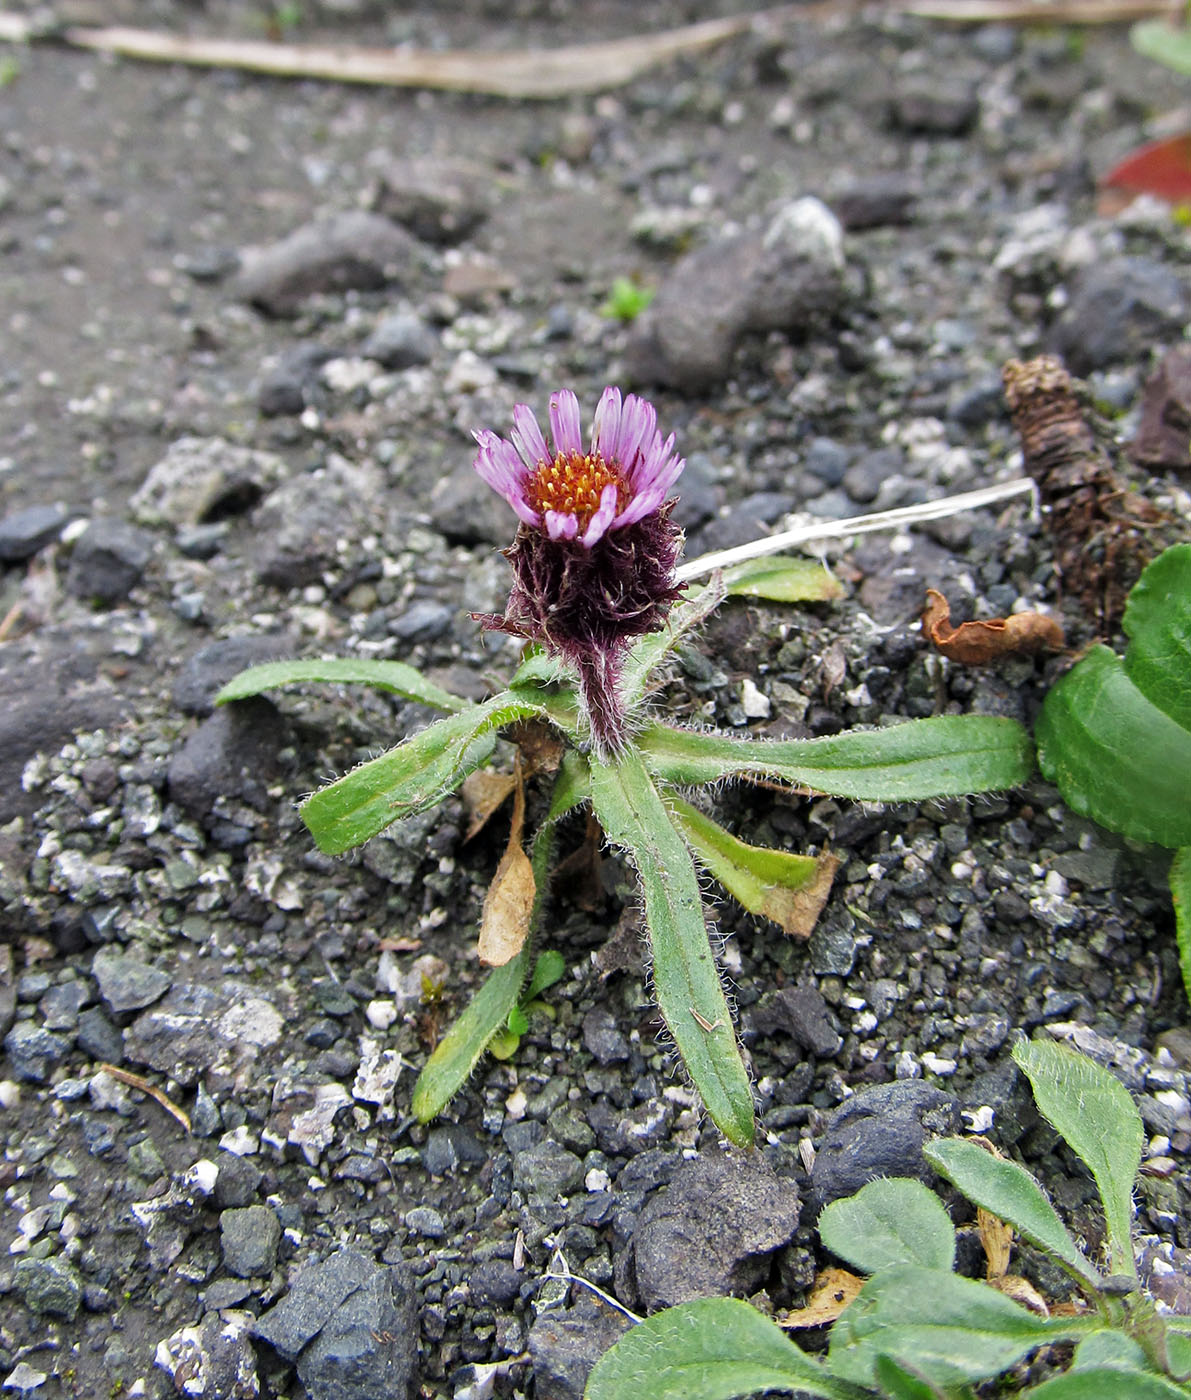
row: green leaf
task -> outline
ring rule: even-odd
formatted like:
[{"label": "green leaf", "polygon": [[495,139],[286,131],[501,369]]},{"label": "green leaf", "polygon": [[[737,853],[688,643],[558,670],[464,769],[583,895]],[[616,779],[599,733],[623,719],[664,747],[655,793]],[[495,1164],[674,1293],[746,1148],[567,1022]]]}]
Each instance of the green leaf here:
[{"label": "green leaf", "polygon": [[634,1327],[600,1358],[589,1377],[583,1400],[729,1400],[775,1389],[829,1400],[865,1400],[865,1393],[828,1375],[821,1366],[786,1338],[778,1327],[745,1302],[731,1298],[705,1298],[660,1312]]},{"label": "green leaf", "polygon": [[1169,879],[1175,915],[1176,938],[1185,992],[1191,1001],[1191,846],[1176,851],[1170,870]]},{"label": "green leaf", "polygon": [[1027,733],[1016,721],[1000,717],[968,715],[926,718],[884,728],[810,740],[740,740],[656,724],[647,725],[637,739],[649,769],[665,782],[686,787],[744,775],[765,776],[837,796],[888,802],[1007,789],[1026,780],[1032,771],[1032,747]]},{"label": "green leaf", "polygon": [[1016,1163],[995,1157],[975,1142],[953,1138],[936,1140],[923,1147],[923,1155],[932,1166],[972,1201],[1013,1226],[1027,1239],[1061,1261],[1081,1278],[1094,1287],[1103,1282],[1101,1275],[1079,1249],[1040,1186],[1030,1173]]},{"label": "green leaf", "polygon": [[360,845],[395,821],[435,805],[487,759],[495,743],[493,731],[523,717],[554,718],[551,708],[534,690],[507,691],[432,724],[378,758],[365,763],[308,798],[298,809],[321,851],[336,855]]},{"label": "green leaf", "polygon": [[1188,1389],[1153,1373],[1110,1367],[1072,1370],[1021,1393],[1030,1400],[1188,1400]]},{"label": "green leaf", "polygon": [[818,561],[802,557],[773,555],[732,565],[724,571],[724,582],[729,596],[749,597],[780,602],[826,601],[840,598],[844,592],[843,585]]},{"label": "green leaf", "polygon": [[626,709],[630,714],[645,692],[653,673],[690,632],[698,628],[724,599],[726,593],[722,574],[717,570],[705,586],[690,594],[672,609],[663,628],[647,634],[634,643],[625,660],[620,677],[620,691]]},{"label": "green leaf", "polygon": [[754,1119],[750,1081],[740,1056],[707,929],[696,874],[691,858],[635,748],[630,746],[617,758],[591,766],[592,806],[609,840],[626,851],[638,871],[644,897],[645,918],[652,954],[655,995],[661,1013],[713,1121],[730,1141],[747,1146],[753,1141]]},{"label": "green leaf", "polygon": [[958,1385],[998,1375],[1042,1344],[1076,1336],[1087,1329],[1074,1318],[1048,1323],[986,1285],[949,1272],[902,1264],[871,1277],[832,1329],[828,1365],[833,1373],[859,1384],[872,1384],[878,1357],[884,1353],[940,1386]]},{"label": "green leaf", "polygon": [[532,645],[527,648],[518,667],[509,683],[510,687],[543,686],[561,686],[573,681],[573,675],[559,658],[551,656],[540,646]]},{"label": "green leaf", "polygon": [[818,1225],[821,1240],[828,1249],[861,1273],[870,1274],[899,1265],[911,1264],[942,1271],[953,1269],[956,1246],[955,1230],[945,1208],[932,1191],[918,1181],[898,1178],[872,1180],[851,1197],[835,1201],[823,1208]]},{"label": "green leaf", "polygon": [[949,1396],[912,1370],[901,1365],[888,1356],[882,1355],[875,1358],[875,1378],[883,1394],[891,1400],[949,1400]]},{"label": "green leaf", "polygon": [[1112,1272],[1136,1276],[1131,1239],[1133,1207],[1132,1190],[1140,1164],[1143,1136],[1142,1120],[1128,1091],[1109,1071],[1073,1049],[1057,1043],[1035,1040],[1014,1045],[1013,1058],[1030,1080],[1037,1108],[1092,1172],[1102,1201],[1107,1225]]},{"label": "green leaf", "polygon": [[1167,549],[1146,568],[1129,595],[1121,626],[1130,640],[1124,663],[1127,675],[1148,700],[1186,730],[1191,730],[1191,544],[1180,544]]},{"label": "green leaf", "polygon": [[525,1034],[528,1029],[529,1023],[526,1015],[519,1004],[513,1007],[507,1019],[507,1029],[513,1035],[519,1037]]},{"label": "green leaf", "polygon": [[1173,25],[1161,19],[1139,21],[1130,29],[1130,41],[1137,52],[1160,63],[1176,72],[1191,75],[1191,32],[1186,27]]},{"label": "green leaf", "polygon": [[547,950],[539,955],[535,963],[533,972],[523,998],[527,1002],[532,1000],[560,980],[566,973],[566,963],[561,953],[556,950]]},{"label": "green leaf", "polygon": [[1039,765],[1044,775],[1057,785],[1068,807],[1133,840],[1154,842],[1172,848],[1191,844],[1191,733],[1147,699],[1128,676],[1123,663],[1108,647],[1097,645],[1049,690],[1036,725]]},{"label": "green leaf", "polygon": [[[743,907],[778,924],[787,932],[808,936],[811,929],[801,929],[807,920],[806,893],[820,875],[821,859],[745,844],[688,802],[669,794],[665,800],[674,821],[698,860]],[[832,857],[829,874],[834,872],[836,861]],[[813,908],[812,915],[821,907],[821,898]]]},{"label": "green leaf", "polygon": [[547,820],[554,821],[590,799],[590,773],[587,759],[575,749],[568,749],[564,754],[553,786]]},{"label": "green leaf", "polygon": [[1175,1320],[1168,1317],[1162,1319],[1166,1327],[1165,1342],[1168,1367],[1172,1374],[1186,1384],[1191,1376],[1191,1336],[1186,1335],[1184,1328],[1191,1327],[1191,1319],[1185,1317]]},{"label": "green leaf", "polygon": [[412,1111],[421,1122],[427,1122],[439,1114],[468,1078],[490,1042],[507,1026],[510,1014],[516,1009],[521,988],[529,969],[531,954],[528,943],[509,963],[491,970],[479,991],[439,1042],[419,1076],[412,1098]]},{"label": "green leaf", "polygon": [[1123,1332],[1112,1328],[1106,1328],[1094,1332],[1080,1341],[1075,1350],[1071,1370],[1100,1369],[1110,1367],[1144,1371],[1152,1370],[1142,1347],[1134,1339]]},{"label": "green leaf", "polygon": [[413,701],[454,713],[470,708],[470,702],[452,694],[426,679],[413,667],[398,661],[343,658],[268,662],[242,671],[222,688],[215,697],[215,704],[221,705],[285,686],[310,683],[363,684],[391,692]]}]

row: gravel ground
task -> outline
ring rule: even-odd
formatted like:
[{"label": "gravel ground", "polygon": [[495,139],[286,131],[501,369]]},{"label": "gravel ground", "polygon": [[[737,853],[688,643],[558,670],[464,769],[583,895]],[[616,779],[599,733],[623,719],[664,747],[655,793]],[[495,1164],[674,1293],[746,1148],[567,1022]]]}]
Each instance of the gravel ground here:
[{"label": "gravel ground", "polygon": [[[0,617],[0,1034],[4,1034],[0,1382],[40,1397],[570,1397],[624,1322],[587,1292],[545,1276],[565,1266],[639,1310],[729,1290],[779,1308],[799,1303],[818,1266],[815,1212],[874,1173],[922,1173],[922,1135],[979,1123],[1039,1172],[1088,1239],[1098,1237],[1090,1185],[1033,1115],[1007,1055],[1018,1034],[1074,1035],[1136,1090],[1159,1171],[1142,1182],[1139,1223],[1177,1296],[1190,1243],[1191,1028],[1177,970],[1163,853],[1132,848],[1069,813],[1041,780],[1005,796],[882,809],[729,790],[716,813],[754,841],[844,856],[836,888],[810,945],[794,944],[726,902],[715,911],[757,1090],[762,1149],[728,1155],[675,1069],[647,996],[631,882],[611,858],[583,905],[558,897],[548,923],[568,969],[510,1061],[487,1061],[441,1122],[423,1129],[408,1114],[411,1086],[436,1037],[480,981],[474,928],[504,837],[492,830],[465,844],[459,800],[379,838],[351,863],[317,855],[293,800],[426,722],[427,712],[384,696],[311,689],[212,713],[211,695],[243,665],[282,655],[403,658],[478,698],[515,658],[509,639],[479,636],[468,610],[501,610],[512,516],[472,476],[471,428],[508,429],[513,404],[570,384],[589,405],[609,381],[648,391],[688,460],[680,512],[691,554],[749,539],[795,512],[821,520],[919,501],[1016,476],[1018,446],[998,391],[1004,359],[1060,349],[1120,438],[1133,434],[1145,375],[1189,322],[1187,228],[1156,205],[1098,215],[1094,177],[1139,142],[1169,129],[1186,88],[1133,55],[1121,31],[959,29],[876,13],[750,33],[603,95],[544,102],[304,83],[118,61],[47,45],[6,51],[0,92]],[[963,671],[927,654],[916,624],[927,585],[946,591],[958,615],[1054,607],[1077,645],[1097,631],[1060,586],[1046,531],[1020,503],[830,550],[849,596],[815,608],[727,605],[664,696],[668,709],[734,732],[798,736],[954,709],[1033,717],[1059,659]],[[297,38],[507,48],[599,39],[708,16],[711,4],[489,4],[378,7],[307,4]],[[244,3],[129,0],[102,15],[153,27],[259,38],[268,16]],[[599,313],[617,275],[660,289],[631,327]],[[1186,529],[1187,475],[1159,468],[1134,484]],[[121,1074],[137,1076],[190,1117],[184,1125]]]}]

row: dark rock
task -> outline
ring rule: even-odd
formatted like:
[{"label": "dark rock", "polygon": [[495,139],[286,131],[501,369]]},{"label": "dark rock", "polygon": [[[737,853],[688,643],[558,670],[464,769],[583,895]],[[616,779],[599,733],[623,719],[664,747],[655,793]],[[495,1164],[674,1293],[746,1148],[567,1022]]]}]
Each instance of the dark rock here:
[{"label": "dark rock", "polygon": [[1007,415],[1002,382],[999,375],[991,375],[956,390],[948,400],[948,417],[953,421],[969,428],[978,427]]},{"label": "dark rock", "polygon": [[184,436],[171,444],[165,455],[154,465],[129,503],[135,519],[146,525],[168,524],[179,527],[216,522],[246,513],[262,496],[287,475],[284,461],[275,454],[248,448],[217,437]]},{"label": "dark rock", "polygon": [[678,486],[680,494],[671,519],[690,535],[715,516],[723,501],[723,493],[718,483],[716,465],[708,455],[703,453],[692,453],[686,460],[686,465]]},{"label": "dark rock", "polygon": [[964,135],[972,129],[980,115],[977,93],[969,86],[937,81],[927,83],[914,79],[895,94],[891,104],[890,116],[895,127],[908,133],[954,136]]},{"label": "dark rock", "polygon": [[700,530],[692,543],[692,551],[709,552],[736,547],[769,533],[770,527],[784,515],[796,509],[799,503],[794,496],[773,492],[756,492],[743,500],[730,505],[725,513],[712,520]]},{"label": "dark rock", "polygon": [[844,474],[842,484],[852,500],[860,504],[869,504],[875,501],[884,481],[900,471],[903,465],[903,456],[895,447],[865,452]]},{"label": "dark rock", "polygon": [[393,281],[420,258],[418,246],[405,230],[377,213],[350,211],[330,215],[305,225],[270,246],[243,252],[243,264],[236,283],[238,296],[274,316],[294,314],[306,297],[318,293],[333,293],[356,289],[375,290]]},{"label": "dark rock", "polygon": [[492,186],[492,173],[460,162],[435,157],[431,159],[408,159],[386,158],[379,164],[377,185],[372,202],[378,212],[410,229],[417,237],[432,243],[452,244],[461,241],[488,216],[487,195]]},{"label": "dark rock", "polygon": [[1049,346],[1060,354],[1071,371],[1080,376],[1112,364],[1135,359],[1149,352],[1155,343],[1179,335],[1188,317],[1188,302],[1178,275],[1164,265],[1143,257],[1121,257],[1099,262],[1088,268],[1076,282],[1069,304],[1052,331]]},{"label": "dark rock", "polygon": [[80,1012],[93,998],[86,984],[78,979],[50,987],[40,1001],[39,1008],[45,1028],[52,1031],[76,1031],[79,1024]]},{"label": "dark rock", "polygon": [[816,437],[808,444],[803,461],[805,471],[811,474],[829,488],[840,486],[854,454],[852,449],[828,437]]},{"label": "dark rock", "polygon": [[430,1206],[417,1206],[405,1213],[404,1222],[412,1234],[431,1239],[443,1239],[447,1233],[445,1220],[442,1213]]},{"label": "dark rock", "polygon": [[600,1100],[590,1106],[587,1115],[589,1124],[595,1133],[601,1150],[611,1155],[628,1155],[647,1152],[665,1140],[673,1118],[673,1109],[666,1100],[652,1100],[638,1105],[628,1112],[618,1111],[605,1100]]},{"label": "dark rock", "polygon": [[600,1064],[605,1065],[626,1061],[631,1053],[631,1048],[627,1039],[619,1029],[615,1016],[607,1007],[595,1006],[584,1016],[582,1027],[583,1043]]},{"label": "dark rock", "polygon": [[832,208],[846,230],[863,230],[884,226],[908,224],[911,220],[917,195],[914,185],[904,173],[888,172],[856,179],[831,200]]},{"label": "dark rock", "polygon": [[178,981],[158,1004],[140,1014],[124,1032],[125,1058],[158,1070],[185,1085],[191,1085],[205,1073],[248,1074],[261,1049],[279,1040],[283,1024],[280,1014],[265,998],[227,977],[216,988]]},{"label": "dark rock", "polygon": [[0,563],[18,563],[27,560],[56,538],[71,517],[61,505],[45,506],[37,505],[13,512],[0,519]]},{"label": "dark rock", "polygon": [[1138,464],[1153,470],[1177,469],[1184,470],[1191,466],[1191,346],[1179,345],[1166,352],[1158,366],[1146,381],[1137,432],[1129,447],[1129,454]]},{"label": "dark rock", "polygon": [[471,1270],[467,1282],[472,1297],[479,1305],[488,1304],[503,1308],[510,1306],[517,1298],[526,1279],[525,1273],[517,1270],[510,1261],[502,1259],[492,1259],[480,1263]]},{"label": "dark rock", "polygon": [[99,950],[93,959],[91,971],[98,984],[101,996],[110,1011],[115,1014],[143,1009],[161,998],[170,987],[172,980],[169,974],[107,946]]},{"label": "dark rock", "polygon": [[241,799],[259,807],[266,801],[266,784],[279,773],[278,752],[285,740],[285,724],[275,705],[262,697],[254,697],[220,708],[202,722],[170,760],[168,774],[170,798],[197,819],[209,816],[218,798]]},{"label": "dark rock", "polygon": [[225,1151],[220,1151],[215,1158],[218,1174],[213,1194],[216,1204],[225,1212],[232,1208],[243,1208],[252,1205],[263,1178],[263,1172],[247,1159]]},{"label": "dark rock", "polygon": [[324,572],[340,562],[342,548],[377,529],[377,502],[383,498],[383,484],[379,472],[369,463],[354,464],[333,453],[322,468],[289,480],[269,495],[254,512],[253,525],[261,541],[257,574],[262,582],[287,590],[320,581]]},{"label": "dark rock", "polygon": [[123,600],[139,580],[154,551],[154,538],[144,531],[117,519],[101,518],[92,521],[75,543],[65,585],[71,594],[87,601],[102,604],[112,604]]},{"label": "dark rock", "polygon": [[258,389],[257,403],[260,413],[267,417],[300,415],[306,407],[318,402],[321,396],[320,369],[334,356],[335,352],[314,342],[293,347],[282,354],[274,365],[263,374]]},{"label": "dark rock", "polygon": [[297,1363],[299,1376],[311,1400],[373,1400],[382,1395],[388,1400],[411,1400],[415,1392],[417,1348],[416,1300],[411,1278],[403,1267],[381,1267],[357,1251],[345,1247],[320,1264],[310,1265],[297,1276],[287,1295],[256,1322],[254,1331],[287,1360]]},{"label": "dark rock", "polygon": [[630,1328],[629,1320],[620,1312],[583,1290],[577,1292],[572,1306],[564,1312],[547,1311],[536,1320],[530,1330],[528,1339],[537,1400],[581,1400],[590,1372],[599,1358]]},{"label": "dark rock", "polygon": [[644,1206],[632,1238],[632,1266],[640,1304],[649,1312],[698,1297],[735,1293],[746,1294],[759,1287],[769,1268],[769,1255],[790,1241],[799,1223],[801,1204],[793,1181],[779,1178],[763,1157],[719,1153],[684,1163],[667,1188]]},{"label": "dark rock", "polygon": [[659,288],[653,303],[636,321],[626,351],[626,365],[633,379],[670,386],[684,393],[699,393],[726,378],[737,342],[746,332],[776,330],[806,332],[807,325],[834,312],[842,303],[845,288],[841,230],[837,219],[820,201],[806,197],[781,208],[763,235],[741,234],[718,239],[682,258]]},{"label": "dark rock", "polygon": [[178,671],[172,694],[173,703],[185,713],[200,716],[212,714],[214,697],[223,686],[242,670],[265,662],[296,655],[299,644],[296,639],[285,634],[253,634],[228,638],[212,643],[191,654]]},{"label": "dark rock", "polygon": [[223,1209],[220,1218],[221,1248],[224,1266],[233,1274],[242,1277],[269,1276],[275,1266],[281,1235],[281,1225],[275,1212],[267,1206],[256,1204],[241,1208]]},{"label": "dark rock", "polygon": [[582,1160],[553,1140],[547,1138],[515,1156],[513,1163],[513,1181],[516,1188],[534,1197],[552,1199],[558,1196],[569,1196],[582,1186],[584,1175]]},{"label": "dark rock", "polygon": [[419,599],[411,602],[404,610],[388,621],[387,630],[389,634],[408,644],[430,641],[443,636],[449,629],[459,610],[429,599]]},{"label": "dark rock", "polygon": [[921,1080],[904,1080],[860,1090],[837,1108],[829,1120],[815,1160],[810,1203],[816,1216],[829,1202],[851,1195],[876,1177],[914,1177],[929,1183],[935,1178],[922,1157],[922,1147],[931,1137],[957,1134],[963,1127],[957,1100],[945,1091]]},{"label": "dark rock", "polygon": [[181,1328],[161,1343],[156,1351],[156,1361],[173,1379],[177,1392],[194,1400],[255,1400],[260,1393],[255,1353],[249,1335],[249,1318],[243,1313],[229,1319],[222,1318],[209,1298],[214,1289],[208,1290],[208,1312],[198,1325]]},{"label": "dark rock", "polygon": [[831,1059],[843,1045],[833,1015],[819,991],[813,986],[787,985],[764,999],[747,1014],[755,1028],[763,1034],[781,1033],[790,1036],[797,1045],[823,1059]]},{"label": "dark rock", "polygon": [[205,245],[194,249],[188,253],[179,255],[175,260],[175,266],[194,281],[204,283],[217,282],[236,272],[240,265],[240,255],[235,248],[216,245]]},{"label": "dark rock", "polygon": [[16,1079],[32,1083],[47,1083],[54,1068],[65,1059],[70,1049],[70,1039],[39,1026],[28,1020],[17,1021],[5,1037],[4,1046],[11,1072]]},{"label": "dark rock", "polygon": [[410,313],[398,313],[381,319],[359,352],[367,358],[374,360],[390,370],[399,370],[431,362],[439,348],[439,338],[432,328],[417,315]]},{"label": "dark rock", "polygon": [[14,1272],[16,1286],[26,1307],[36,1314],[55,1316],[72,1322],[77,1315],[82,1299],[82,1282],[77,1272],[69,1261],[59,1256],[46,1258],[22,1258],[17,1261]]},{"label": "dark rock", "polygon": [[99,1007],[94,1007],[83,1012],[80,1017],[75,1038],[79,1048],[93,1059],[102,1062],[117,1064],[123,1059],[123,1034]]},{"label": "dark rock", "polygon": [[462,1165],[480,1165],[487,1161],[489,1154],[484,1144],[462,1125],[448,1124],[437,1127],[431,1131],[422,1153],[423,1168],[430,1174],[436,1176],[445,1176],[456,1171]]},{"label": "dark rock", "polygon": [[494,492],[477,493],[475,471],[469,466],[464,466],[438,478],[431,490],[430,501],[430,516],[434,528],[452,544],[504,546],[510,543],[516,530],[517,522],[503,499]]}]

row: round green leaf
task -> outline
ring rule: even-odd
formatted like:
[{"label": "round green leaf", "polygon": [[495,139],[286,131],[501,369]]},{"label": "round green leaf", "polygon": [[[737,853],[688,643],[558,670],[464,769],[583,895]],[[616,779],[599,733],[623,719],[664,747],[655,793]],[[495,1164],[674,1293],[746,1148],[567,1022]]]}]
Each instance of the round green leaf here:
[{"label": "round green leaf", "polygon": [[819,1223],[820,1237],[827,1248],[860,1272],[870,1274],[898,1265],[911,1264],[944,1271],[953,1268],[956,1247],[955,1230],[939,1199],[920,1182],[908,1179],[878,1179],[869,1183],[853,1196],[830,1203],[822,1212]]}]

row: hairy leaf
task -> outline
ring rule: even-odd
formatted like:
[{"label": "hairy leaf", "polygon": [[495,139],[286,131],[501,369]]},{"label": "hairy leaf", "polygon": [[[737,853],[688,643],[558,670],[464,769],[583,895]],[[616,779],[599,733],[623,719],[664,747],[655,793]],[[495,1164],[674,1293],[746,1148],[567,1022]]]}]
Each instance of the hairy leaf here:
[{"label": "hairy leaf", "polygon": [[1087,1329],[1076,1319],[1063,1319],[1061,1324],[1044,1321],[987,1285],[945,1271],[904,1264],[882,1271],[868,1281],[858,1298],[836,1323],[830,1339],[829,1366],[833,1373],[860,1384],[872,1384],[878,1356],[886,1355],[942,1386],[960,1385],[999,1374],[1042,1344],[1076,1336]]},{"label": "hairy leaf", "polygon": [[999,717],[970,715],[926,718],[884,728],[810,740],[740,740],[656,724],[646,726],[638,740],[648,767],[658,778],[681,787],[749,775],[770,777],[832,795],[871,801],[892,802],[1006,789],[1027,780],[1033,768],[1033,751],[1028,735],[1016,721]]},{"label": "hairy leaf", "polygon": [[363,684],[397,694],[407,699],[449,712],[458,712],[469,708],[471,702],[454,695],[431,682],[413,667],[399,661],[347,658],[331,658],[319,660],[276,661],[261,664],[242,671],[224,686],[215,697],[215,704],[221,705],[285,686],[310,683]]},{"label": "hairy leaf", "polygon": [[1072,1370],[1118,1367],[1145,1371],[1151,1368],[1144,1351],[1139,1343],[1122,1331],[1106,1327],[1087,1336],[1076,1347],[1072,1362]]},{"label": "hairy leaf", "polygon": [[1186,730],[1191,730],[1191,543],[1169,547],[1146,568],[1129,595],[1121,624],[1130,641],[1124,662],[1127,675],[1150,702]]},{"label": "hairy leaf", "polygon": [[536,960],[531,978],[523,998],[527,1002],[532,1000],[560,980],[566,973],[566,964],[562,954],[555,950],[547,950],[540,954]]},{"label": "hairy leaf", "polygon": [[935,1194],[918,1181],[898,1178],[872,1180],[852,1196],[829,1203],[822,1211],[818,1227],[824,1246],[862,1273],[873,1274],[893,1266],[911,1264],[942,1271],[953,1268],[956,1248],[955,1230],[945,1209]]},{"label": "hairy leaf", "polygon": [[1137,1370],[1126,1370],[1116,1367],[1100,1367],[1069,1371],[1023,1393],[1023,1400],[1187,1400],[1188,1389],[1154,1373]]},{"label": "hairy leaf", "polygon": [[746,844],[690,804],[672,795],[666,799],[672,817],[699,861],[744,908],[779,925],[786,932],[805,939],[810,936],[830,889],[840,859],[831,855],[807,856]]},{"label": "hairy leaf", "polygon": [[658,1313],[633,1328],[599,1359],[587,1382],[583,1400],[729,1400],[775,1390],[832,1400],[864,1400],[865,1393],[831,1376],[750,1305],[734,1298],[703,1298]]},{"label": "hairy leaf", "polygon": [[1169,878],[1175,914],[1176,937],[1185,992],[1191,999],[1191,847],[1184,847],[1175,853],[1170,870]]},{"label": "hairy leaf", "polygon": [[728,596],[748,597],[780,602],[828,601],[842,597],[844,590],[842,584],[818,561],[803,557],[772,555],[729,566],[723,573]]},{"label": "hairy leaf", "polygon": [[1013,1162],[994,1156],[974,1142],[953,1138],[936,1140],[923,1147],[923,1155],[938,1172],[973,1202],[1015,1227],[1025,1238],[1050,1253],[1083,1279],[1094,1286],[1102,1281],[1101,1276],[1079,1249],[1038,1183],[1025,1169]]},{"label": "hairy leaf", "polygon": [[1128,1091],[1110,1072],[1078,1052],[1058,1043],[1037,1040],[1014,1045],[1013,1058],[1030,1080],[1037,1108],[1091,1171],[1102,1200],[1108,1232],[1113,1273],[1136,1275],[1131,1240],[1133,1207],[1132,1192],[1141,1158],[1144,1125]]},{"label": "hairy leaf", "polygon": [[888,1356],[882,1355],[877,1357],[875,1364],[875,1378],[887,1400],[951,1400],[946,1393],[909,1368],[898,1363]]},{"label": "hairy leaf", "polygon": [[1191,733],[1144,696],[1114,652],[1099,644],[1049,690],[1036,725],[1039,764],[1043,774],[1057,785],[1066,803],[1075,811],[1124,836],[1173,848],[1191,844]]},{"label": "hairy leaf", "polygon": [[693,861],[636,749],[631,746],[615,759],[591,765],[592,806],[610,842],[626,851],[637,870],[642,886],[657,1005],[715,1124],[732,1141],[745,1146],[753,1141],[754,1121],[751,1086],[739,1052],[710,942]]}]

